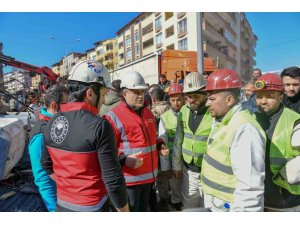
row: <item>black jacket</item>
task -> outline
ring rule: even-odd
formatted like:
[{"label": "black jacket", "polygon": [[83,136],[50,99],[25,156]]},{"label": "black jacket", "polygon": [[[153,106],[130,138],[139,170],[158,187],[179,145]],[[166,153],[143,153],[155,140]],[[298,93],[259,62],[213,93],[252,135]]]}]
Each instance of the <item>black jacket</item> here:
[{"label": "black jacket", "polygon": [[[89,104],[82,102],[75,102],[61,105],[61,112],[57,113],[47,124],[44,133],[47,150],[43,152],[42,166],[50,174],[54,173],[56,180],[57,186],[58,204],[66,208],[66,205],[71,205],[76,207],[68,209],[79,211],[85,207],[97,206],[101,200],[108,193],[112,201],[117,208],[124,207],[127,203],[127,195],[126,191],[125,180],[118,160],[114,134],[111,125],[105,120],[97,116],[98,110]],[[98,210],[93,207],[93,211]]]}]

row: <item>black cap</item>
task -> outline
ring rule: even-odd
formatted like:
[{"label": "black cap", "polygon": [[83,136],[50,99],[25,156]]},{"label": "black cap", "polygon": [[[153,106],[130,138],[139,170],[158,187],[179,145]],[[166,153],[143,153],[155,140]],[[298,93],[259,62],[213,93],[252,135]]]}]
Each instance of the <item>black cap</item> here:
[{"label": "black cap", "polygon": [[300,76],[300,68],[295,66],[291,67],[289,67],[283,70],[280,76],[282,77],[286,76],[295,77]]}]

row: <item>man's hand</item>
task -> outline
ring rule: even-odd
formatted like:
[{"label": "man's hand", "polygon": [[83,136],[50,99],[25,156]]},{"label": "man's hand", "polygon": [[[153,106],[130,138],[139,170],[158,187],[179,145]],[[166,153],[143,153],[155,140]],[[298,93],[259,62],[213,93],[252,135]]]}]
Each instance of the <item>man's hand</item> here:
[{"label": "man's hand", "polygon": [[165,144],[162,144],[160,149],[159,152],[162,157],[164,157],[168,156],[170,151],[169,150],[166,146]]},{"label": "man's hand", "polygon": [[176,178],[181,178],[182,176],[182,171],[180,170],[173,170],[172,173],[173,171],[173,176]]},{"label": "man's hand", "polygon": [[135,169],[141,167],[143,164],[143,158],[141,158],[141,156],[142,152],[140,152],[135,154],[129,155],[127,156],[125,162],[125,164],[127,167]]}]

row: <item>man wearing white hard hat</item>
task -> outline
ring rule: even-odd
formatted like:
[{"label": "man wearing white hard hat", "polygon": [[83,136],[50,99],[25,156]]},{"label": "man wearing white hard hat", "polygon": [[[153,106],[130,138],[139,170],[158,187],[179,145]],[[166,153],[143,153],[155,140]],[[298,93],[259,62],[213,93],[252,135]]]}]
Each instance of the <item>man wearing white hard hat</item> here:
[{"label": "man wearing white hard hat", "polygon": [[86,212],[91,211],[109,211],[109,197],[118,211],[128,211],[127,196],[125,182],[118,160],[113,130],[110,124],[105,120],[97,116],[105,95],[107,86],[110,86],[109,74],[105,67],[99,62],[91,60],[86,60],[78,63],[71,69],[68,81],[68,86],[70,93],[68,103],[61,106],[60,111],[47,124],[44,135],[45,135],[46,148],[43,154],[43,167],[56,182],[57,188],[57,203],[56,210],[61,212],[80,211]]},{"label": "man wearing white hard hat", "polygon": [[155,181],[158,171],[158,159],[155,119],[149,108],[144,105],[144,92],[147,87],[141,74],[135,71],[132,71],[122,75],[121,78],[122,100],[119,105],[105,115],[104,116],[111,124],[115,133],[117,144],[119,159],[125,177],[129,202],[130,211],[148,211],[149,207],[149,198],[152,185]]}]

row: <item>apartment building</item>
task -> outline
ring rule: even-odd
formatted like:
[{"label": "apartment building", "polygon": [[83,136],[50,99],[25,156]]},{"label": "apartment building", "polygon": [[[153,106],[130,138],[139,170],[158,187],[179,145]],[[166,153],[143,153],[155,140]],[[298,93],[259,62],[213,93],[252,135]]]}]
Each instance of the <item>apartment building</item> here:
[{"label": "apartment building", "polygon": [[[197,42],[198,38],[197,33],[197,13],[193,12],[145,12],[140,14],[123,27],[117,32],[118,54],[118,68],[154,53],[160,54],[163,50],[168,49],[197,51]],[[206,13],[201,13],[202,17],[202,35],[204,56],[213,58],[219,68],[229,68],[237,70],[245,81],[250,80],[252,69],[256,63],[254,59],[255,53],[254,49],[256,45],[257,38],[252,29],[244,13],[229,13],[225,12],[217,13]]]},{"label": "apartment building", "polygon": [[100,62],[110,71],[115,70],[113,69],[117,68],[118,60],[118,49],[117,40],[115,39],[109,39],[101,41],[95,43],[96,55],[96,60]]},{"label": "apartment building", "polygon": [[14,71],[4,74],[3,78],[5,85],[4,83],[5,90],[6,90],[11,93],[15,93],[22,90],[31,88],[31,79],[28,71],[20,70],[14,70]]},{"label": "apartment building", "polygon": [[35,75],[37,76],[31,77],[31,89],[38,89],[39,84],[41,80],[41,76],[37,74]]},{"label": "apartment building", "polygon": [[63,77],[67,76],[72,68],[78,61],[78,56],[82,54],[80,53],[78,53],[72,52],[67,55],[67,56],[62,59],[62,65],[60,67],[60,76]]},{"label": "apartment building", "polygon": [[60,60],[60,61],[52,65],[51,66],[52,71],[58,75],[61,76],[61,72],[63,65],[63,60]]}]

